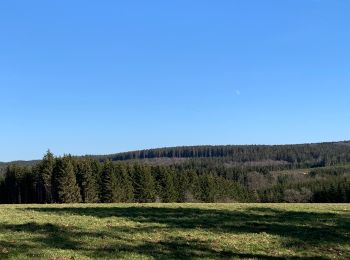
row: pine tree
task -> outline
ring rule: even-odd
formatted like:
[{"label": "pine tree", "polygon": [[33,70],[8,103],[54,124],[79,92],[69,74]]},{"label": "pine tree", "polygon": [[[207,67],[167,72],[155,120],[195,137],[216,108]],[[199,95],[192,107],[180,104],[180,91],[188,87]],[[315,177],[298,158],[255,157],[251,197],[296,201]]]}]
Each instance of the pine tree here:
[{"label": "pine tree", "polygon": [[94,203],[98,202],[99,198],[98,197],[98,189],[97,185],[91,164],[90,160],[85,159],[76,162],[76,166],[77,180],[80,188],[82,200],[85,203]]},{"label": "pine tree", "polygon": [[101,202],[106,203],[111,203],[116,201],[117,200],[116,195],[116,185],[117,187],[116,181],[117,183],[115,172],[115,168],[112,162],[113,161],[108,160],[104,165],[102,169],[101,180]]},{"label": "pine tree", "polygon": [[54,165],[54,157],[52,153],[51,153],[49,149],[41,162],[38,166],[37,168],[38,176],[37,187],[37,191],[38,203],[52,203],[53,201],[52,180],[53,171]]},{"label": "pine tree", "polygon": [[98,202],[101,202],[101,188],[99,187],[102,187],[101,180],[102,170],[102,166],[100,162],[94,159],[90,159],[90,163],[92,170],[93,174],[93,178],[95,179],[97,187]]},{"label": "pine tree", "polygon": [[122,202],[132,202],[134,197],[133,192],[132,180],[128,171],[124,164],[119,163],[115,166],[116,172],[117,185],[118,187],[117,192],[121,192],[118,196],[119,201]]},{"label": "pine tree", "polygon": [[5,192],[6,188],[4,180],[2,176],[0,176],[0,203],[2,204],[6,203],[6,194]]},{"label": "pine tree", "polygon": [[57,203],[76,203],[81,202],[81,197],[79,187],[77,183],[76,178],[74,171],[74,167],[71,161],[71,158],[67,157],[57,158],[56,161],[54,172],[55,193],[57,197]]},{"label": "pine tree", "polygon": [[154,179],[151,173],[149,166],[143,165],[144,166],[136,165],[134,166],[133,175],[133,184],[135,197],[135,201],[138,202],[143,203],[154,202],[156,198],[155,186]]},{"label": "pine tree", "polygon": [[199,177],[199,187],[198,185],[199,191],[198,197],[201,201],[209,203],[214,202],[215,202],[217,190],[216,189],[215,180],[213,176],[209,174],[206,174]]},{"label": "pine tree", "polygon": [[10,165],[9,167],[8,165],[5,175],[5,184],[7,196],[7,202],[11,204],[17,204],[22,203],[21,192],[21,186],[22,172],[20,168],[18,166],[14,165]]},{"label": "pine tree", "polygon": [[174,182],[174,177],[175,173],[171,170],[166,168],[160,168],[159,171],[158,181],[159,187],[159,195],[162,201],[163,202],[167,203],[171,202],[175,202],[177,199]]},{"label": "pine tree", "polygon": [[191,189],[192,184],[188,172],[178,172],[176,173],[175,184],[175,188],[177,192],[177,198],[176,202],[180,202],[178,203],[185,202],[189,202],[193,201],[193,197],[192,188]]},{"label": "pine tree", "polygon": [[29,168],[26,167],[22,170],[24,171],[21,180],[21,185],[20,183],[21,189],[20,187],[21,191],[22,195],[21,194],[22,199],[22,203],[35,203],[36,201],[35,180],[36,182],[35,173],[31,170],[33,169]]}]

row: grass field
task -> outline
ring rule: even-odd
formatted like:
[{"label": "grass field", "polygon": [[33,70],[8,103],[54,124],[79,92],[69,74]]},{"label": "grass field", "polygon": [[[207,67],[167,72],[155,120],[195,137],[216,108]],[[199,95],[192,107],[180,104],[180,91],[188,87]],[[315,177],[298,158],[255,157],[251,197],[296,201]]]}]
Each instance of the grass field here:
[{"label": "grass field", "polygon": [[170,258],[174,259],[199,258],[223,258],[274,259],[350,259],[350,205],[342,204],[200,204],[116,204],[80,205],[0,205],[0,259],[18,259],[39,258],[57,260],[69,259],[132,258]]}]

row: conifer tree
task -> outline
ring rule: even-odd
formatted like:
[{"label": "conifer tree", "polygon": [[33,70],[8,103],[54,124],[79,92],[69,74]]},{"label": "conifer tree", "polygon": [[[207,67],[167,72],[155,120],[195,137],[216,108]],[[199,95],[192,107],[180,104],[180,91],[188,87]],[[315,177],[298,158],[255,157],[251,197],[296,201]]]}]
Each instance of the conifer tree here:
[{"label": "conifer tree", "polygon": [[171,202],[175,202],[177,198],[175,189],[174,180],[174,173],[172,170],[165,168],[159,168],[158,184],[159,186],[159,195],[161,199],[161,201],[167,203]]},{"label": "conifer tree", "polygon": [[133,192],[132,180],[128,171],[124,164],[119,163],[115,166],[116,172],[117,185],[118,187],[117,192],[120,192],[120,195],[118,195],[118,198],[120,202],[132,202],[134,197]]},{"label": "conifer tree", "polygon": [[10,165],[9,167],[8,165],[5,175],[5,185],[7,193],[7,202],[11,204],[22,203],[21,194],[21,184],[22,174],[21,170],[18,166],[14,165]]},{"label": "conifer tree", "polygon": [[22,199],[22,203],[36,203],[36,197],[35,184],[36,178],[35,173],[31,170],[33,169],[25,167],[24,169],[23,167],[23,174],[21,180],[20,187],[22,195],[21,194]]},{"label": "conifer tree", "polygon": [[5,186],[6,188],[4,180],[2,176],[0,176],[0,203],[2,204],[6,203],[5,192]]},{"label": "conifer tree", "polygon": [[133,184],[134,188],[135,200],[137,202],[143,203],[154,202],[156,198],[155,186],[154,179],[151,173],[150,168],[149,166],[145,165],[136,165],[134,166],[133,175]]},{"label": "conifer tree", "polygon": [[96,182],[97,190],[98,200],[100,203],[101,199],[101,189],[102,185],[101,180],[102,170],[102,166],[100,162],[95,159],[90,159],[90,163],[93,174],[93,177]]},{"label": "conifer tree", "polygon": [[85,160],[81,160],[76,163],[76,168],[77,180],[80,188],[82,200],[85,203],[94,203],[98,202],[98,189],[97,185],[91,164],[91,161],[87,159],[83,159]]},{"label": "conifer tree", "polygon": [[38,166],[37,169],[38,173],[37,190],[38,202],[41,203],[51,203],[53,202],[52,189],[52,179],[54,164],[54,157],[52,153],[51,153],[49,149],[41,162]]},{"label": "conifer tree", "polygon": [[108,160],[104,165],[102,169],[101,180],[101,202],[106,203],[111,203],[116,201],[117,200],[116,195],[116,189],[117,183],[115,172],[115,168],[112,162],[113,161]]},{"label": "conifer tree", "polygon": [[191,190],[191,185],[189,177],[187,172],[179,172],[181,173],[176,173],[175,184],[176,189],[177,193],[177,198],[176,202],[186,202],[189,200],[192,193]]},{"label": "conifer tree", "polygon": [[199,177],[199,183],[198,181],[199,187],[198,185],[199,192],[198,197],[200,201],[209,203],[210,202],[215,202],[216,194],[216,188],[215,181],[213,176],[209,174],[206,174]]},{"label": "conifer tree", "polygon": [[54,172],[55,193],[57,197],[57,203],[76,203],[81,202],[81,197],[79,187],[76,180],[76,176],[74,172],[74,167],[71,161],[71,158],[67,157],[57,158],[56,161]]}]

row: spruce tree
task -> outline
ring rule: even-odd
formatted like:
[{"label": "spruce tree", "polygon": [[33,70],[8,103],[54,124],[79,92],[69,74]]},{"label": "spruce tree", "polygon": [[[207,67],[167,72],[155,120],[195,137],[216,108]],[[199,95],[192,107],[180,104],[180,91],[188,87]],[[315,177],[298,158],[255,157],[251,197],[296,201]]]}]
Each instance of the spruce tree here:
[{"label": "spruce tree", "polygon": [[76,166],[77,180],[80,188],[82,200],[85,203],[94,203],[98,202],[98,189],[97,185],[91,164],[91,161],[87,159],[77,161]]},{"label": "spruce tree", "polygon": [[52,203],[53,201],[52,178],[54,166],[54,155],[48,150],[46,154],[43,158],[43,159],[37,168],[38,175],[37,188],[37,192],[38,202],[41,203]]},{"label": "spruce tree", "polygon": [[98,202],[101,202],[101,189],[102,185],[101,184],[102,166],[100,162],[95,159],[90,159],[90,165],[92,170],[93,176],[94,180],[95,178],[97,188]]},{"label": "spruce tree", "polygon": [[135,165],[134,167],[133,178],[133,184],[134,188],[135,200],[136,202],[145,203],[153,202],[156,200],[156,196],[154,178],[152,175],[151,171],[149,166],[145,165]]},{"label": "spruce tree", "polygon": [[4,180],[2,176],[0,176],[0,203],[2,204],[6,203],[6,199],[5,196],[6,198],[5,187],[6,187],[5,184]]},{"label": "spruce tree", "polygon": [[132,180],[128,171],[124,164],[118,163],[115,167],[116,171],[117,189],[116,193],[121,193],[117,195],[118,199],[118,201],[123,202],[132,202],[134,197],[133,192]]},{"label": "spruce tree", "polygon": [[116,191],[117,182],[115,172],[115,168],[112,162],[112,161],[109,160],[103,165],[101,177],[101,188],[100,186],[101,192],[100,191],[101,197],[101,202],[106,203],[111,203],[116,201],[117,200]]},{"label": "spruce tree", "polygon": [[176,173],[175,184],[175,188],[177,192],[177,199],[176,201],[181,203],[182,202],[187,202],[190,198],[189,199],[191,192],[191,185],[189,177],[187,172],[179,172],[181,173]]},{"label": "spruce tree", "polygon": [[58,203],[76,203],[81,202],[81,197],[79,187],[76,180],[76,176],[74,172],[74,167],[72,163],[71,158],[67,157],[57,158],[55,167],[54,172],[54,177],[55,189]]},{"label": "spruce tree", "polygon": [[32,170],[31,168],[26,167],[22,170],[24,171],[21,180],[20,187],[22,195],[21,194],[22,199],[22,203],[34,203],[36,202],[35,181],[35,174]]},{"label": "spruce tree", "polygon": [[22,172],[20,168],[16,165],[10,165],[9,167],[8,165],[5,175],[5,184],[7,196],[7,202],[11,204],[17,204],[22,203],[21,192],[21,186]]},{"label": "spruce tree", "polygon": [[166,168],[161,168],[159,174],[158,178],[159,190],[159,195],[161,199],[161,201],[167,203],[171,202],[175,202],[177,198],[175,189],[174,180],[174,171],[170,170]]},{"label": "spruce tree", "polygon": [[199,177],[199,183],[198,181],[199,187],[198,185],[199,190],[198,199],[199,197],[200,201],[209,203],[214,202],[215,202],[217,190],[215,183],[215,180],[213,176],[209,174],[206,174]]}]

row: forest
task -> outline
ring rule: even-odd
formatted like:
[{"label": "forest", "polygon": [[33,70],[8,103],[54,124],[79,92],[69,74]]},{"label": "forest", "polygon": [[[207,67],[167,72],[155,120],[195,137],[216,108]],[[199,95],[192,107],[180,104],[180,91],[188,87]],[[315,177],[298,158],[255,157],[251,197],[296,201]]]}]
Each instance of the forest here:
[{"label": "forest", "polygon": [[68,155],[56,158],[49,150],[41,161],[25,162],[18,162],[0,165],[0,203],[13,204],[40,203],[101,203],[126,202],[262,202],[350,202],[350,142],[269,146],[256,145],[242,146],[204,146],[165,148],[101,156],[88,156],[80,157]]}]

